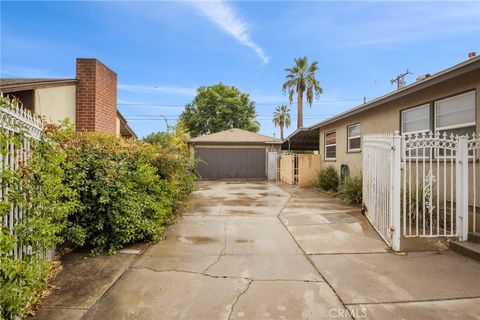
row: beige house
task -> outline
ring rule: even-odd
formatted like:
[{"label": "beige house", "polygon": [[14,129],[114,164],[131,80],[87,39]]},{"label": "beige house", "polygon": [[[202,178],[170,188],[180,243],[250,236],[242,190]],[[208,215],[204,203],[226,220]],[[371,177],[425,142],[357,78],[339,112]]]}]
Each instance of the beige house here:
[{"label": "beige house", "polygon": [[307,128],[301,128],[293,133],[283,142],[282,150],[318,150],[321,155],[320,160],[321,166],[334,165],[339,171],[342,165],[346,165],[351,173],[360,173],[362,169],[362,137],[367,134],[382,133],[392,133],[398,130],[401,133],[407,133],[429,131],[437,131],[457,134],[472,133],[479,133],[478,125],[480,118],[480,57],[475,56],[459,64],[435,74],[419,77],[416,82],[368,102]]}]

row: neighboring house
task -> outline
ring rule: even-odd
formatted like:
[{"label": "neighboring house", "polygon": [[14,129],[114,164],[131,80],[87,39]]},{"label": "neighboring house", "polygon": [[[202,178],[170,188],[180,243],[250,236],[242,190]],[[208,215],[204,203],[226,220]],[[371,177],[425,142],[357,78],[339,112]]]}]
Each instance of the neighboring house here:
[{"label": "neighboring house", "polygon": [[114,133],[118,136],[137,138],[135,132],[128,126],[127,122],[117,109],[117,75],[101,62],[95,59],[77,58],[76,63],[76,79],[42,78],[0,78],[0,92],[6,95],[18,98],[25,108],[42,116],[47,122],[57,123],[67,118],[76,126],[77,131],[88,131]]},{"label": "neighboring house", "polygon": [[287,150],[318,150],[321,155],[321,166],[332,165],[339,170],[342,165],[347,165],[350,172],[359,173],[362,169],[362,137],[367,134],[378,133],[392,133],[398,130],[401,134],[426,131],[437,131],[456,134],[479,133],[478,125],[480,118],[480,57],[473,56],[468,60],[432,75],[427,75],[418,78],[416,82],[368,102],[307,128],[301,128],[287,137],[283,144],[282,149]]},{"label": "neighboring house", "polygon": [[196,159],[200,160],[197,166],[197,171],[203,179],[241,178],[258,179],[265,179],[267,175],[267,152],[272,151],[279,152],[281,149],[282,141],[275,138],[244,130],[235,128],[220,132],[197,137],[188,142],[190,148]]}]

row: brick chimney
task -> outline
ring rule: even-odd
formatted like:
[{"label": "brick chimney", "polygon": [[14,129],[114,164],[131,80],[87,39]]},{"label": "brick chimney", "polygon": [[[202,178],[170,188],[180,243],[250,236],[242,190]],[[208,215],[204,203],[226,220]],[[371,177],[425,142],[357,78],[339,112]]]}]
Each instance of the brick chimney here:
[{"label": "brick chimney", "polygon": [[76,77],[77,81],[76,96],[76,127],[77,131],[92,131],[99,132],[116,133],[117,101],[117,74],[96,59],[77,58],[76,63]]}]

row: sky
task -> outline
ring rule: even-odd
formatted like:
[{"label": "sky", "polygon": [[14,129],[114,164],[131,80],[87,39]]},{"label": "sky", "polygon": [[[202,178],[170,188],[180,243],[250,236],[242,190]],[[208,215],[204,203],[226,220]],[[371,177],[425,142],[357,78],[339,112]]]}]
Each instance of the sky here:
[{"label": "sky", "polygon": [[[194,99],[196,88],[221,82],[238,88],[249,95],[256,103],[257,117],[263,134],[279,136],[279,130],[271,123],[275,106],[289,103],[281,88],[285,78],[285,68],[292,66],[294,57],[306,56],[320,65],[317,75],[324,93],[311,107],[304,107],[304,125],[309,126],[362,103],[364,98],[369,100],[394,90],[390,80],[408,69],[414,74],[406,77],[407,83],[413,83],[418,76],[428,73],[432,74],[466,60],[469,52],[475,51],[480,55],[480,1],[463,2],[457,1],[387,1],[308,1],[215,1],[209,2],[187,1],[88,1],[34,2],[1,0],[0,77],[75,77],[75,58],[98,58],[118,74],[118,107],[139,136],[166,129],[166,123],[174,125],[186,104]],[[293,125],[285,131],[287,135],[296,129],[296,102],[291,105]]]}]

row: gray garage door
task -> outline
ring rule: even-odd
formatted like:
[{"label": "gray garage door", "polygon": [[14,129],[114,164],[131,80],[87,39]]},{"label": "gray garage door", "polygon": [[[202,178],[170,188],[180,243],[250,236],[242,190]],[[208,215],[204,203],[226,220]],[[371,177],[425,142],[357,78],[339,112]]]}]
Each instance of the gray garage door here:
[{"label": "gray garage door", "polygon": [[265,165],[266,159],[266,150],[262,148],[195,148],[196,158],[202,160],[197,166],[197,170],[201,177],[205,179],[240,178],[265,179],[266,175]]}]

